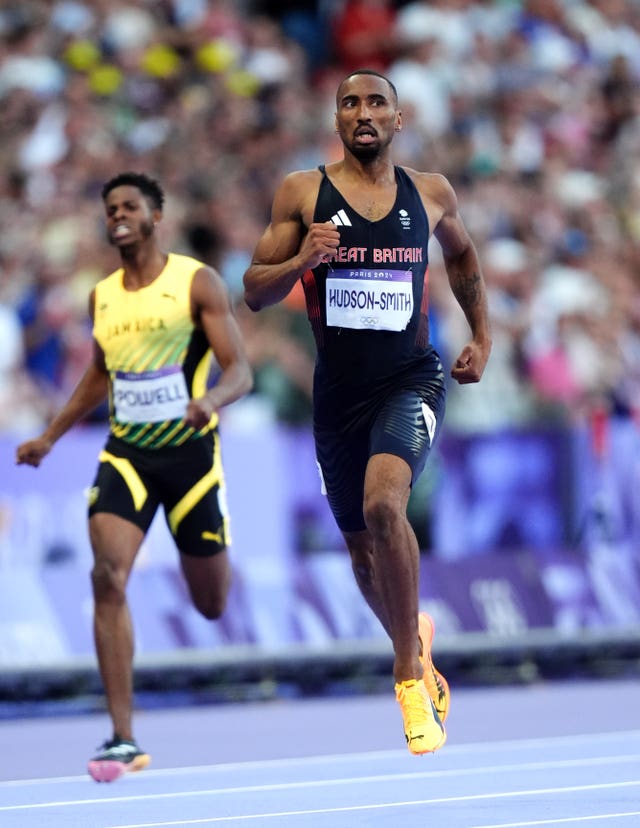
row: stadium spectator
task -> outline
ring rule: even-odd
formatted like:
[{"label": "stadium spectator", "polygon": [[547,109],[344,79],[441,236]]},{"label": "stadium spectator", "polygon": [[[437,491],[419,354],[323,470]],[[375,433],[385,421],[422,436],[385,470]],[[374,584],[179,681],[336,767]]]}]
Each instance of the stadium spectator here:
[{"label": "stadium spectator", "polygon": [[[568,421],[580,415],[573,394],[584,378],[560,381],[562,371],[577,371],[588,351],[597,365],[617,365],[610,375],[599,370],[598,391],[623,410],[619,362],[632,346],[640,279],[640,119],[638,114],[640,57],[636,2],[529,0],[495,3],[461,0],[303,4],[306,17],[322,21],[318,36],[324,42],[331,24],[350,31],[349,16],[364,9],[375,36],[364,52],[350,37],[333,35],[321,53],[309,57],[308,40],[275,3],[220,0],[108,3],[25,0],[5,3],[0,10],[0,170],[0,280],[3,303],[22,315],[24,343],[33,383],[45,356],[48,394],[64,396],[83,356],[83,337],[88,338],[85,307],[77,300],[104,270],[99,219],[94,210],[99,184],[119,169],[134,168],[161,178],[175,195],[163,225],[167,246],[206,258],[221,271],[239,303],[238,280],[267,216],[275,183],[286,172],[335,157],[340,148],[329,128],[333,90],[353,61],[388,69],[405,102],[404,127],[395,147],[400,164],[440,171],[456,185],[462,213],[481,253],[498,238],[522,245],[533,270],[533,310],[557,296],[547,286],[568,267],[566,252],[582,233],[588,245],[589,284],[611,301],[603,318],[568,318],[553,307],[545,322],[560,319],[551,336],[535,311],[525,338],[528,372],[521,377],[541,416]],[[279,378],[254,393],[297,393],[285,378],[306,347],[290,325],[286,348],[270,359],[269,372]],[[540,369],[552,358],[563,393],[541,386]],[[446,321],[447,307],[440,307],[435,265],[432,316]],[[453,327],[440,325],[441,349],[453,351]],[[570,331],[572,359],[565,349]],[[486,427],[498,429],[503,417]]]}]

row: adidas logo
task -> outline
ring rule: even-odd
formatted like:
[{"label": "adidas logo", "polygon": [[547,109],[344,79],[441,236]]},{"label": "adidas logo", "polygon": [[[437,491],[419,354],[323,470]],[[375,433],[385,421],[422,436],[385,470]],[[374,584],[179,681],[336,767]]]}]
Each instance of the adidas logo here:
[{"label": "adidas logo", "polygon": [[332,216],[331,220],[335,225],[340,226],[352,226],[352,223],[349,218],[344,209],[342,209]]}]

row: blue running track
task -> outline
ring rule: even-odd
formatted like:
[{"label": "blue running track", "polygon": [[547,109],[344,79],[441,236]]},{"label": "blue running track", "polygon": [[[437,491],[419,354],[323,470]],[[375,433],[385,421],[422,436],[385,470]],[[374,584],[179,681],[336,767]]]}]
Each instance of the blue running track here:
[{"label": "blue running track", "polygon": [[552,682],[513,687],[453,688],[447,744],[433,756],[413,757],[404,749],[401,721],[391,687],[388,695],[304,700],[143,711],[137,715],[137,739],[154,756],[151,768],[108,785],[97,785],[84,772],[87,758],[108,733],[106,716],[98,715],[0,721],[0,827],[5,828],[159,828],[167,826],[263,826],[267,828],[396,828],[405,824],[449,828],[508,828],[542,826],[629,828],[640,826],[640,690],[636,680],[613,680]]}]

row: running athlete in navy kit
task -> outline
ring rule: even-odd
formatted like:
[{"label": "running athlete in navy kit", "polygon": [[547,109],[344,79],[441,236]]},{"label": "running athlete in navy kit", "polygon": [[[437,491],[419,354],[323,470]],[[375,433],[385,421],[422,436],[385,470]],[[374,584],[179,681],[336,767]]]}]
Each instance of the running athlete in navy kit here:
[{"label": "running athlete in navy kit", "polygon": [[344,78],[337,91],[336,130],[344,145],[344,159],[313,170],[294,172],[285,177],[274,197],[271,220],[257,246],[244,279],[246,303],[255,311],[284,299],[299,278],[303,281],[309,318],[318,347],[314,381],[314,432],[318,465],[332,512],[348,546],[358,587],[390,637],[394,648],[394,680],[409,751],[419,754],[435,751],[446,741],[444,722],[449,710],[449,687],[430,659],[434,625],[428,615],[419,612],[419,546],[406,514],[411,487],[421,472],[443,421],[445,402],[445,376],[439,357],[430,344],[427,318],[428,240],[432,232],[441,246],[451,288],[467,319],[472,334],[450,372],[458,383],[479,382],[489,356],[491,344],[485,287],[476,251],[459,214],[455,194],[445,177],[393,165],[389,145],[403,124],[394,85],[378,72],[362,69]]}]

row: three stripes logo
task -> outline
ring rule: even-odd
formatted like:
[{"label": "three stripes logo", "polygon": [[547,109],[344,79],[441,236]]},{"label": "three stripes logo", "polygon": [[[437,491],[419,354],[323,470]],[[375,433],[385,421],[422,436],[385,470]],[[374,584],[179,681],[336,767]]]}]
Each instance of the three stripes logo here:
[{"label": "three stripes logo", "polygon": [[340,209],[337,213],[332,216],[331,220],[335,225],[340,226],[352,226],[352,223],[349,218],[344,209]]}]

